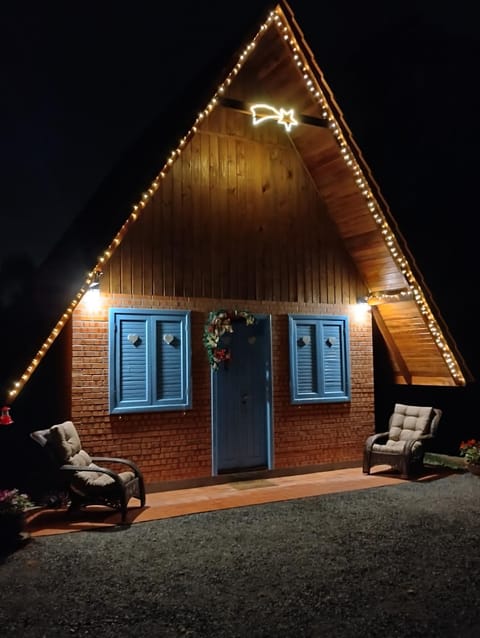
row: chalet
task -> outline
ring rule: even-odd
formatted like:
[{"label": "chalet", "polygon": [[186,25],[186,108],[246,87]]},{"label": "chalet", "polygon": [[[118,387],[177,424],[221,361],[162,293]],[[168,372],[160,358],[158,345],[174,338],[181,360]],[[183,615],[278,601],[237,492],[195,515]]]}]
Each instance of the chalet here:
[{"label": "chalet", "polygon": [[[174,481],[199,480],[255,470],[284,472],[359,464],[366,437],[374,431],[374,393],[373,324],[383,339],[395,385],[463,388],[472,378],[329,88],[288,4],[282,1],[266,12],[234,57],[190,102],[159,123],[144,149],[131,155],[62,240],[44,267],[35,327],[45,331],[23,361],[24,366],[5,381],[4,402],[20,415],[22,401],[30,403],[29,429],[47,426],[68,418],[76,424],[85,446],[99,454],[132,458],[142,468],[148,486]],[[29,390],[47,369],[56,371],[48,390],[39,397]]]}]

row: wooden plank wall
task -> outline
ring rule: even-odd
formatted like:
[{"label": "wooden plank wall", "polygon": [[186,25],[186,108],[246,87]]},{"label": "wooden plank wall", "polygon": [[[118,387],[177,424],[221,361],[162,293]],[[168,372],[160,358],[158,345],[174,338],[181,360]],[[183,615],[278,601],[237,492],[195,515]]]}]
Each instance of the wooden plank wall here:
[{"label": "wooden plank wall", "polygon": [[272,122],[253,128],[249,115],[218,107],[186,147],[139,218],[115,252],[105,270],[101,288],[106,292],[159,296],[198,297],[316,303],[355,303],[365,289],[328,216],[311,179],[283,128]]}]

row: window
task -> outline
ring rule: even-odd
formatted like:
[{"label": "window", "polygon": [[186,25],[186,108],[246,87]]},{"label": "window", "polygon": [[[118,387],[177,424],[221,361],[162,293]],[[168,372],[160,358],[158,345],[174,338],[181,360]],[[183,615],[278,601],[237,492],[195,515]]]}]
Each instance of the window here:
[{"label": "window", "polygon": [[186,311],[164,311],[117,309],[110,309],[109,324],[109,373],[110,413],[118,413],[183,409],[191,407],[190,368],[190,313]]},{"label": "window", "polygon": [[290,375],[291,399],[293,404],[306,403],[333,402],[350,401],[350,378],[348,328],[348,317],[330,316],[315,316],[289,315]]}]

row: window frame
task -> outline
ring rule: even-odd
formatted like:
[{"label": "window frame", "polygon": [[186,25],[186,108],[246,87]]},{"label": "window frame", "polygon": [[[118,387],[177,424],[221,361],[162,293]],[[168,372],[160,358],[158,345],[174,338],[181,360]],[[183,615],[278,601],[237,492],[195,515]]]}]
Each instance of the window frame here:
[{"label": "window frame", "polygon": [[[141,309],[132,308],[109,308],[109,317],[108,344],[109,346],[108,365],[109,409],[110,414],[123,414],[148,412],[173,411],[191,409],[192,405],[191,388],[191,312],[186,310]],[[137,319],[145,322],[145,374],[144,385],[146,400],[132,400],[131,405],[120,405],[121,401],[119,396],[122,367],[120,342],[120,321],[125,320],[133,321]],[[157,327],[160,322],[179,320],[180,334],[180,355],[179,377],[181,392],[179,397],[175,399],[168,397],[159,399],[155,395],[157,384],[157,356],[159,346],[166,347],[157,335]]]},{"label": "window frame", "polygon": [[[342,403],[351,401],[351,380],[350,357],[349,328],[349,317],[344,315],[314,315],[288,314],[290,394],[292,404]],[[298,331],[299,324],[307,324],[314,329],[316,354],[315,360],[312,364],[312,386],[316,383],[316,388],[308,392],[301,392],[299,388],[298,352],[300,337]],[[322,337],[325,333],[325,327],[329,324],[338,330],[339,340],[338,351],[340,372],[339,377],[339,384],[340,388],[335,391],[329,391],[326,387],[325,363],[326,359],[326,343],[323,343]]]}]

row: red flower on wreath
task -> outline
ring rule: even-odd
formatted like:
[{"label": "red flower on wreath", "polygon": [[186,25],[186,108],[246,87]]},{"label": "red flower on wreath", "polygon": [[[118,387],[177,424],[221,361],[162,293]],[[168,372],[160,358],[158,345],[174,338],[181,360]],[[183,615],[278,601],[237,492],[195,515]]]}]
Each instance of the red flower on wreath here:
[{"label": "red flower on wreath", "polygon": [[217,362],[226,361],[226,360],[230,360],[231,357],[230,352],[227,348],[216,348],[214,351],[214,357]]}]

